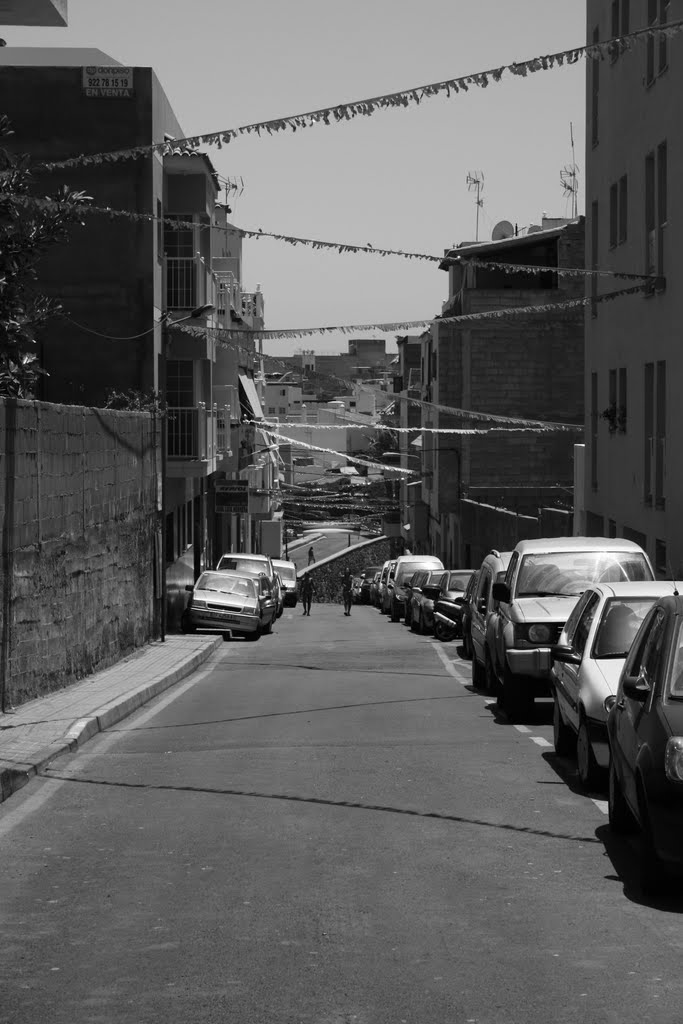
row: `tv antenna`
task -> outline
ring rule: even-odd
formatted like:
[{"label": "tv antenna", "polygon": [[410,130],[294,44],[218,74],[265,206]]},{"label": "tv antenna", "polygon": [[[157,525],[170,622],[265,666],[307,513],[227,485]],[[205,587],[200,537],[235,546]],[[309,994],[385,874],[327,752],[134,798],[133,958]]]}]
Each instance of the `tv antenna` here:
[{"label": "tv antenna", "polygon": [[578,167],[575,161],[575,156],[573,130],[573,125],[570,121],[570,134],[572,158],[571,164],[565,166],[560,173],[560,179],[563,189],[563,194],[565,198],[571,198],[572,219],[576,219],[578,215]]},{"label": "tv antenna", "polygon": [[484,173],[480,171],[478,172],[468,172],[466,180],[468,191],[476,193],[476,231],[475,240],[478,241],[479,223],[479,211],[483,206],[483,199],[480,197],[484,187]]}]

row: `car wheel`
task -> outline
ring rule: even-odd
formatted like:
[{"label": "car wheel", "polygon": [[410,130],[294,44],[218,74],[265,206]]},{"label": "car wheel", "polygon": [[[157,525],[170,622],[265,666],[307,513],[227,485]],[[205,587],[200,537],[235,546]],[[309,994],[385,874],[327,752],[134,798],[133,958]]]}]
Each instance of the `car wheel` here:
[{"label": "car wheel", "polygon": [[472,673],[471,677],[473,686],[477,689],[483,689],[485,686],[485,672],[484,668],[478,660],[475,654],[473,652],[472,665]]},{"label": "car wheel", "polygon": [[576,739],[572,729],[564,722],[556,695],[554,699],[553,716],[553,734],[554,746],[556,754],[561,757],[570,756],[575,752],[576,746]]},{"label": "car wheel", "polygon": [[281,606],[278,611],[277,614],[277,618],[279,619],[282,615],[284,610],[284,606]]},{"label": "car wheel", "polygon": [[462,645],[463,651],[463,657],[468,660],[472,660],[473,655],[471,637],[469,632],[463,632],[463,641]]},{"label": "car wheel", "polygon": [[390,618],[391,622],[398,622],[400,618],[399,608],[398,603],[392,600],[390,611]]},{"label": "car wheel", "polygon": [[262,627],[260,631],[262,635],[270,635],[273,631],[274,619],[273,621],[272,617],[267,626]]},{"label": "car wheel", "polygon": [[411,608],[407,604],[404,618],[404,622],[406,626],[411,627],[412,623],[412,617]]},{"label": "car wheel", "polygon": [[638,788],[639,813],[641,820],[640,886],[642,894],[646,897],[656,897],[661,895],[665,889],[667,882],[667,873],[656,849],[645,796],[640,782]]},{"label": "car wheel", "polygon": [[586,718],[582,711],[576,742],[577,769],[579,781],[583,789],[592,791],[600,787],[601,777],[600,769],[596,761],[590,740]]},{"label": "car wheel", "polygon": [[455,629],[438,619],[436,619],[435,622],[434,631],[436,638],[442,642],[451,642],[455,637]]},{"label": "car wheel", "polygon": [[625,799],[616,771],[613,758],[610,757],[608,780],[608,816],[611,829],[618,834],[630,834],[636,831],[637,824]]}]

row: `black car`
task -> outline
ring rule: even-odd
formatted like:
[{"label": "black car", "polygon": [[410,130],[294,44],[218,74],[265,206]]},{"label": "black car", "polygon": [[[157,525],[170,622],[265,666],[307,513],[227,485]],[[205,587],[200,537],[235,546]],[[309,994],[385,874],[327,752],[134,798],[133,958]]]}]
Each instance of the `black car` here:
[{"label": "black car", "polygon": [[436,638],[444,642],[448,642],[462,635],[462,615],[466,591],[474,570],[453,570],[444,574],[438,585],[438,589],[428,586],[422,591],[426,598],[431,596],[434,602],[433,609],[433,627]]},{"label": "black car", "polygon": [[375,574],[381,571],[382,565],[378,566],[370,566],[364,569],[360,575],[361,582],[359,599],[360,603],[372,603],[371,596],[371,587]]},{"label": "black car", "polygon": [[465,591],[462,608],[461,617],[462,651],[463,655],[466,659],[471,660],[473,651],[472,646],[471,632],[472,600],[479,577],[479,570],[472,573],[472,575]]},{"label": "black car", "polygon": [[683,668],[683,598],[676,593],[658,600],[642,622],[623,667],[616,695],[608,698],[605,703],[609,710],[607,723],[610,748],[609,781],[609,820],[615,832],[641,831],[641,887],[645,895],[655,895],[663,889],[669,870],[683,871]]}]

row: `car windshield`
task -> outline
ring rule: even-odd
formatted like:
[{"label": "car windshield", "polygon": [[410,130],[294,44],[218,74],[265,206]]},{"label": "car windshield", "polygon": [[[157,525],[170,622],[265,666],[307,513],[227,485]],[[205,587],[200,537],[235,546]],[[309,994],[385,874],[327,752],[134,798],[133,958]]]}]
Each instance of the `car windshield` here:
[{"label": "car windshield", "polygon": [[195,588],[197,590],[218,592],[225,594],[233,594],[240,597],[249,598],[255,598],[254,583],[250,580],[236,576],[232,576],[219,572],[213,572],[202,575],[198,581]]},{"label": "car windshield", "polygon": [[261,560],[229,556],[222,556],[218,564],[217,568],[221,570],[228,570],[243,571],[257,574],[267,572],[267,564],[265,560]]},{"label": "car windshield", "polygon": [[633,598],[613,599],[606,602],[593,644],[593,658],[597,660],[616,658],[625,659],[641,622],[656,599],[654,596],[650,598]]},{"label": "car windshield", "polygon": [[284,566],[277,564],[277,570],[279,574],[283,580],[294,581],[296,580],[296,567]]},{"label": "car windshield", "polygon": [[679,620],[676,626],[676,630],[673,641],[673,649],[674,653],[668,689],[669,695],[678,700],[683,700],[683,620]]},{"label": "car windshield", "polygon": [[517,579],[515,597],[571,596],[579,596],[592,583],[608,583],[651,580],[652,575],[645,555],[635,552],[587,551],[567,551],[529,554],[523,557]]},{"label": "car windshield", "polygon": [[472,573],[451,572],[449,575],[448,590],[465,592],[472,575]]},{"label": "car windshield", "polygon": [[404,584],[407,578],[412,576],[416,571],[421,569],[430,570],[438,570],[440,567],[417,560],[413,562],[404,563],[399,566],[395,581],[398,584]]}]

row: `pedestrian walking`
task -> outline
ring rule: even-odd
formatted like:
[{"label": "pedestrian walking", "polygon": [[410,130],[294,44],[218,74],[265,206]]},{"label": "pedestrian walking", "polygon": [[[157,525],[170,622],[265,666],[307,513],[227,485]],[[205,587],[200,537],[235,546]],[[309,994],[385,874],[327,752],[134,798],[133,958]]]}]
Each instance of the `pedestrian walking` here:
[{"label": "pedestrian walking", "polygon": [[308,565],[309,565],[315,561],[315,556],[313,547],[312,545],[309,549],[308,554]]},{"label": "pedestrian walking", "polygon": [[313,581],[309,573],[305,573],[302,579],[300,591],[303,604],[303,615],[310,615],[311,604],[314,591]]},{"label": "pedestrian walking", "polygon": [[347,567],[342,577],[342,593],[344,608],[344,612],[345,616],[350,616],[351,612],[353,578],[351,575],[350,571]]}]

